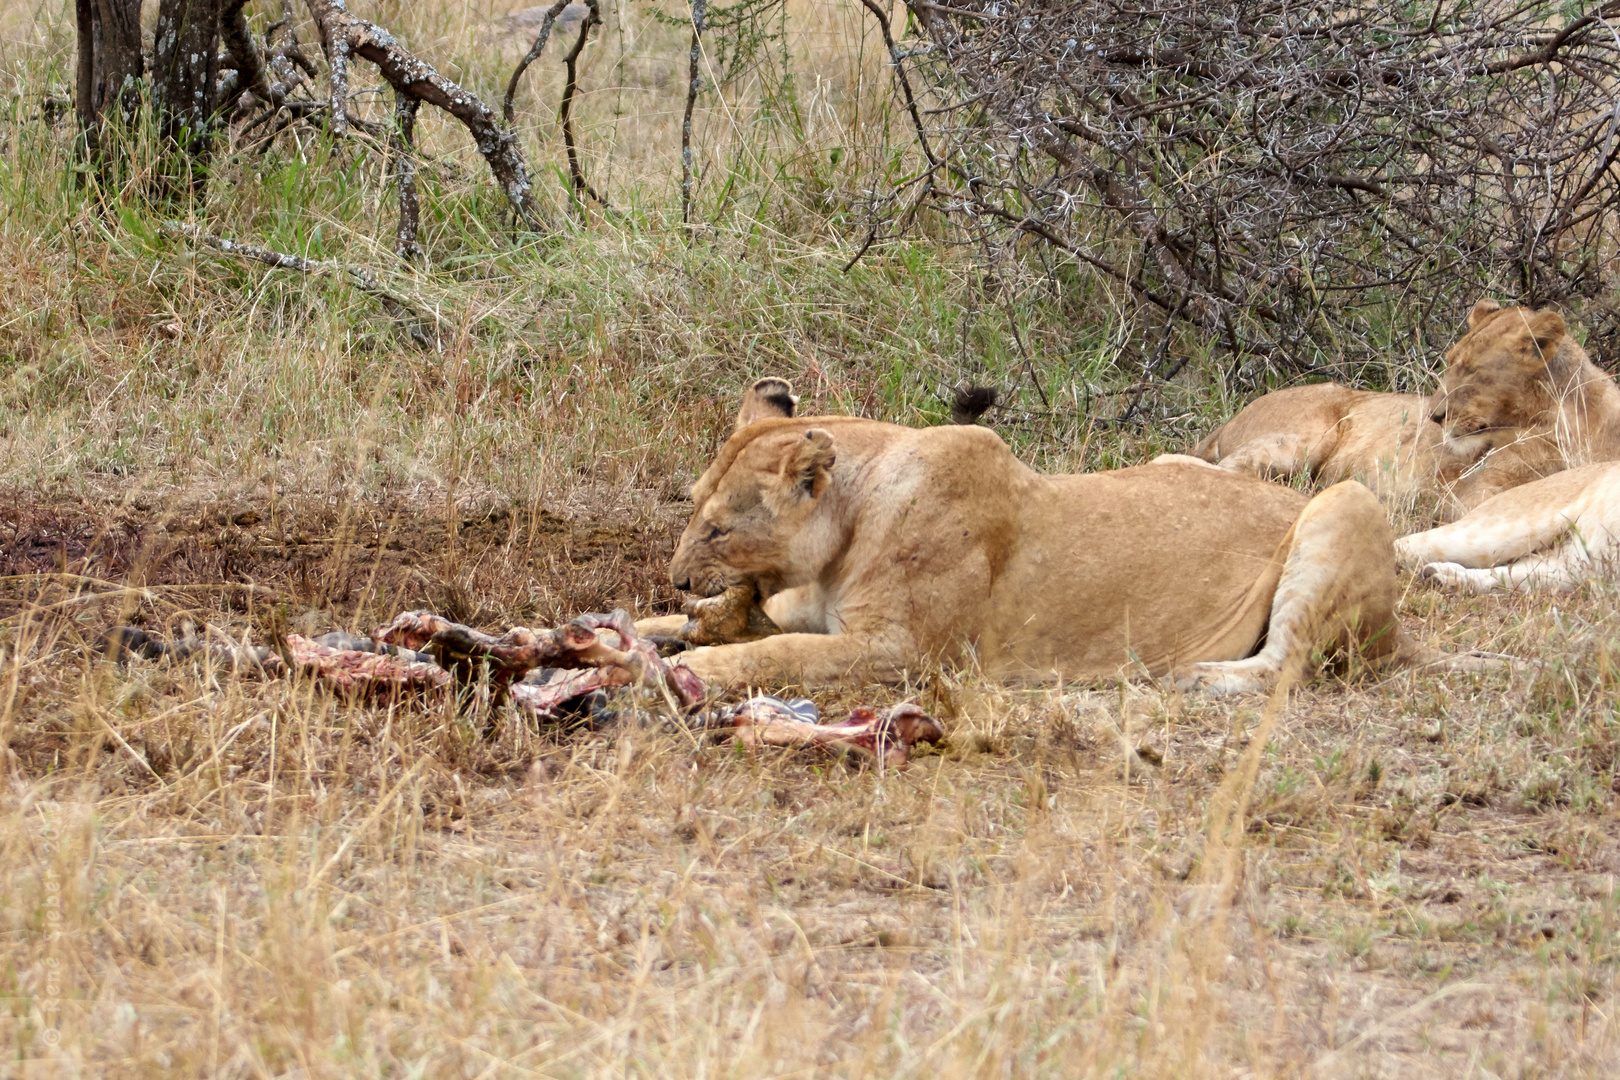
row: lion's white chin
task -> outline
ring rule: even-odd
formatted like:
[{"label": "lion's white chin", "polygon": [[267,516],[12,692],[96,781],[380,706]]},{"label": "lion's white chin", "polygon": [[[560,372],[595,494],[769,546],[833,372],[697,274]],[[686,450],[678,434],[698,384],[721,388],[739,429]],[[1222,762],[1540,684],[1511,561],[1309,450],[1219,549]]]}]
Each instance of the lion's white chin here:
[{"label": "lion's white chin", "polygon": [[1445,430],[1442,441],[1447,452],[1465,460],[1470,460],[1482,456],[1491,449],[1491,442],[1488,434],[1480,432],[1462,436],[1457,436],[1449,430]]}]

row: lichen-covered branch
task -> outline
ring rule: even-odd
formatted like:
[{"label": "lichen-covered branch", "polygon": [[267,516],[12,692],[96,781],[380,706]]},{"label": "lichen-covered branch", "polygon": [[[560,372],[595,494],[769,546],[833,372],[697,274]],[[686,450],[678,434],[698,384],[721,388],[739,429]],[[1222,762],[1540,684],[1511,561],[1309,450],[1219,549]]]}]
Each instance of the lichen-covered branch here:
[{"label": "lichen-covered branch", "polygon": [[396,234],[396,253],[407,261],[422,258],[425,253],[417,240],[420,210],[416,181],[416,164],[414,154],[414,128],[418,105],[417,100],[396,91],[395,98],[396,126],[393,145],[394,171],[399,209],[399,218]]},{"label": "lichen-covered branch", "polygon": [[573,194],[576,199],[587,195],[601,205],[606,203],[585,179],[579,162],[572,122],[572,108],[577,90],[577,60],[586,43],[592,28],[600,23],[598,0],[587,0],[587,14],[581,21],[578,37],[572,48],[564,57],[566,76],[564,89],[559,108],[559,119],[563,134]]},{"label": "lichen-covered branch", "polygon": [[275,104],[268,71],[248,25],[245,9],[248,0],[226,0],[220,14],[220,39],[234,70],[222,83],[221,103],[227,102],[243,90],[248,91],[266,105]]},{"label": "lichen-covered branch", "polygon": [[706,0],[692,0],[691,11],[691,23],[692,29],[689,56],[689,79],[682,126],[682,225],[690,225],[690,220],[694,172],[694,163],[692,147],[692,125],[696,100],[702,84],[700,65],[701,61],[702,35],[705,27],[706,9]]},{"label": "lichen-covered branch", "polygon": [[483,101],[411,53],[387,30],[350,13],[342,0],[307,0],[307,7],[320,29],[330,68],[333,131],[340,134],[346,129],[347,91],[347,60],[354,55],[373,63],[395,91],[448,112],[468,130],[515,215],[531,228],[540,229],[540,216],[534,202],[532,184],[515,133],[501,126],[494,111]]}]

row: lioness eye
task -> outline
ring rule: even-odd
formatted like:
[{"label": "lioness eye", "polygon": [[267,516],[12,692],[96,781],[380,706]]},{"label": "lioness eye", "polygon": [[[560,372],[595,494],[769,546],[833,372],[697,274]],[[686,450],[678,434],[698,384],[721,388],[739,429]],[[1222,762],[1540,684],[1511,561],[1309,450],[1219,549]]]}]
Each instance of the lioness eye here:
[{"label": "lioness eye", "polygon": [[714,540],[724,535],[725,530],[718,526],[711,526],[705,538],[707,540]]}]

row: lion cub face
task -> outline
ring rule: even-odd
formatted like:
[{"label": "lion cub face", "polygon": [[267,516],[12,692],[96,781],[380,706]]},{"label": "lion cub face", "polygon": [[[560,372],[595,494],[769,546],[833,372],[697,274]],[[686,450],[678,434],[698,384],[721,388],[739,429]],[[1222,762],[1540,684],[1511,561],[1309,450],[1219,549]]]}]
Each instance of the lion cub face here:
[{"label": "lion cub face", "polygon": [[809,525],[831,481],[836,455],[833,437],[825,430],[784,423],[796,403],[783,379],[762,379],[745,395],[735,433],[693,488],[694,514],[678,542],[671,566],[671,581],[677,588],[711,598],[744,581],[757,585],[764,596],[778,590],[791,573],[814,569],[803,565],[806,553],[794,544]]},{"label": "lion cub face", "polygon": [[1500,308],[1494,301],[1481,300],[1469,315],[1469,331],[1448,353],[1440,388],[1431,399],[1431,418],[1443,427],[1448,447],[1473,457],[1514,440],[1524,428],[1537,426],[1556,405],[1551,370],[1559,361],[1560,345],[1567,339],[1567,326],[1558,312],[1520,307]]}]

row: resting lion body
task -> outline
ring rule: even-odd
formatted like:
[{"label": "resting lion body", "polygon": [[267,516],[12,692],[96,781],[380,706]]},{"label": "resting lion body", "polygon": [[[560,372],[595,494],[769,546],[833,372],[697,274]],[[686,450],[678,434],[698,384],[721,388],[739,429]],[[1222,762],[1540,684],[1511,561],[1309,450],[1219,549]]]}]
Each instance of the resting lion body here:
[{"label": "resting lion body", "polygon": [[1445,449],[1442,429],[1430,420],[1428,400],[1421,396],[1356,390],[1332,382],[1283,389],[1263,395],[1205,438],[1191,454],[1228,470],[1284,481],[1303,475],[1322,486],[1357,479],[1387,501],[1421,493],[1431,478],[1460,464]]},{"label": "resting lion body", "polygon": [[[992,431],[960,426],[915,429],[848,416],[796,418],[761,408],[756,387],[734,434],[693,488],[694,514],[676,549],[670,574],[677,587],[713,597],[746,582],[754,586],[781,635],[687,652],[684,661],[706,680],[728,685],[832,684],[859,678],[895,679],[933,663],[975,664],[991,677],[1018,681],[1171,674],[1181,686],[1219,691],[1263,689],[1291,659],[1321,646],[1357,642],[1369,657],[1392,658],[1404,648],[1394,614],[1396,591],[1392,538],[1378,501],[1359,483],[1340,484],[1310,499],[1289,489],[1184,458],[1098,474],[1047,476],[1021,464]],[[661,620],[649,620],[646,632],[668,632]]]},{"label": "resting lion body", "polygon": [[1620,458],[1620,388],[1589,360],[1557,312],[1502,307],[1483,300],[1470,313],[1468,333],[1450,349],[1441,386],[1432,397],[1353,390],[1331,383],[1286,389],[1261,396],[1206,438],[1193,454],[1229,469],[1285,481],[1305,474],[1318,484],[1359,478],[1389,503],[1424,503],[1441,520],[1457,519],[1500,493],[1576,465]]}]

